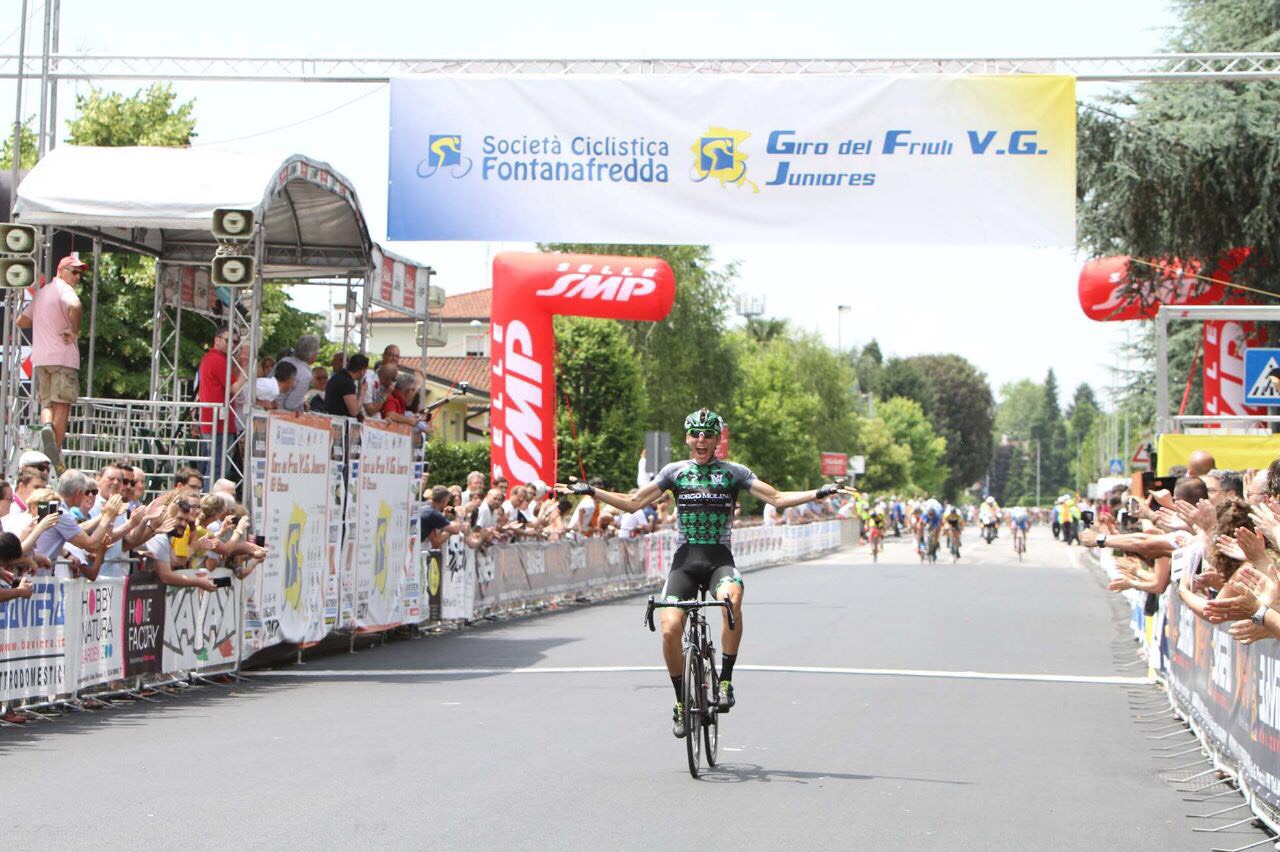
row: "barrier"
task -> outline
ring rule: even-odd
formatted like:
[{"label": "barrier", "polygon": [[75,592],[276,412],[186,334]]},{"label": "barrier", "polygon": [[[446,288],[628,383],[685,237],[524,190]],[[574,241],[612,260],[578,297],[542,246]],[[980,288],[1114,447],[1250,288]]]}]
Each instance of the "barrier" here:
[{"label": "barrier", "polygon": [[[1151,676],[1164,684],[1172,711],[1188,724],[1216,768],[1230,775],[1239,787],[1254,815],[1274,832],[1280,832],[1280,653],[1270,650],[1276,643],[1244,645],[1232,638],[1225,625],[1213,625],[1200,618],[1180,600],[1175,580],[1156,601],[1155,613],[1147,614],[1146,594],[1132,591],[1124,593],[1131,609],[1130,626],[1146,658]],[[1113,554],[1105,550],[1100,556],[1101,567],[1112,577],[1116,576]]]}]

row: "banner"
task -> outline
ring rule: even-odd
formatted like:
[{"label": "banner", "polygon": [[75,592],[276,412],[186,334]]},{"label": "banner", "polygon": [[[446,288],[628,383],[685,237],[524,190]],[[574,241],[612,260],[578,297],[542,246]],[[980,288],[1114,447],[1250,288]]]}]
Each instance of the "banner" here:
[{"label": "banner", "polygon": [[127,578],[124,595],[124,619],[125,623],[124,642],[124,676],[130,678],[145,674],[157,674],[162,672],[162,654],[165,624],[166,587],[151,573],[134,573]]},{"label": "banner", "polygon": [[843,243],[869,245],[1075,245],[1075,79],[1064,76],[658,76],[435,77],[392,80],[388,228],[390,240],[555,241],[585,243]]},{"label": "banner", "polygon": [[79,618],[80,599],[71,596],[71,625],[68,625],[68,593],[77,591],[73,581],[43,577],[34,579],[31,598],[18,598],[0,603],[0,700],[6,701],[37,696],[54,696],[72,692],[75,687],[74,659],[68,660],[68,628],[74,631]]},{"label": "banner", "polygon": [[267,558],[257,570],[261,575],[261,616],[269,640],[295,643],[320,641],[325,632],[323,613],[328,556],[328,508],[331,501],[330,451],[331,437],[330,421],[324,418],[273,412],[268,423],[267,463],[263,532],[267,545]]},{"label": "banner", "polygon": [[78,627],[78,671],[76,679],[77,689],[120,679],[124,676],[124,657],[125,579],[113,578],[91,582],[80,580],[80,617]]},{"label": "banner", "polygon": [[444,551],[444,569],[442,581],[442,618],[446,620],[471,620],[474,616],[476,579],[474,558],[468,558],[468,554],[474,552],[465,545],[462,535],[454,535],[449,538]]},{"label": "banner", "polygon": [[[219,588],[213,592],[206,592],[193,587],[179,586],[166,587],[165,622],[163,635],[162,668],[163,672],[194,671],[234,665],[240,658],[240,638],[238,630],[240,587],[236,581],[232,586]],[[232,576],[228,569],[218,569],[210,573],[213,577]]]},{"label": "banner", "polygon": [[407,426],[366,421],[362,427],[358,480],[356,566],[355,571],[356,625],[363,630],[383,630],[403,622],[403,590],[407,561],[405,550],[410,537],[407,507],[407,490],[410,480],[411,433]]}]

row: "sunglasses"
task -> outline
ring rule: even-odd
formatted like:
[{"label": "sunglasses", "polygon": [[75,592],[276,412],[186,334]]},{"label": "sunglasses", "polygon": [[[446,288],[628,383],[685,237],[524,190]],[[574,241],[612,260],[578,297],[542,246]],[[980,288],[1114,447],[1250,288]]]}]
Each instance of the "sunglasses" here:
[{"label": "sunglasses", "polygon": [[99,489],[95,488],[90,489],[86,489],[84,493],[87,496],[95,496],[99,493]]},{"label": "sunglasses", "polygon": [[710,430],[690,430],[687,434],[695,438],[718,438],[719,432]]}]

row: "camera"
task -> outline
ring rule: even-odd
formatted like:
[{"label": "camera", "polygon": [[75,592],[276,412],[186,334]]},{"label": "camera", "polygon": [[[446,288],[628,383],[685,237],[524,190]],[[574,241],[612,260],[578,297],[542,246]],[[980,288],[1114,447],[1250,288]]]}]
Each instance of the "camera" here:
[{"label": "camera", "polygon": [[49,501],[39,504],[37,510],[37,519],[42,519],[51,514],[60,514],[59,504],[58,501]]},{"label": "camera", "polygon": [[265,535],[261,534],[257,534],[254,538],[254,542],[256,546],[260,547],[265,546],[266,540]]}]

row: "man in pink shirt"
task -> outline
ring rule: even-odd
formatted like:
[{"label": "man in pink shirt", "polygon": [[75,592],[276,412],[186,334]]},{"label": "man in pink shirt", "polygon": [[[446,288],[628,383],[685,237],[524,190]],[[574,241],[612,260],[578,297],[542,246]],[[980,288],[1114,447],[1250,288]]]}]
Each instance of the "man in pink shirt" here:
[{"label": "man in pink shirt", "polygon": [[56,277],[41,287],[18,320],[19,327],[32,329],[32,348],[31,355],[41,413],[42,432],[41,438],[45,451],[57,467],[61,467],[60,450],[64,440],[70,409],[78,397],[80,356],[78,340],[82,315],[82,304],[75,290],[87,265],[70,254],[59,262]]}]

